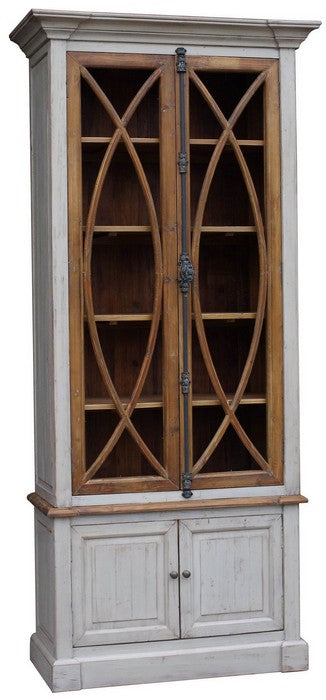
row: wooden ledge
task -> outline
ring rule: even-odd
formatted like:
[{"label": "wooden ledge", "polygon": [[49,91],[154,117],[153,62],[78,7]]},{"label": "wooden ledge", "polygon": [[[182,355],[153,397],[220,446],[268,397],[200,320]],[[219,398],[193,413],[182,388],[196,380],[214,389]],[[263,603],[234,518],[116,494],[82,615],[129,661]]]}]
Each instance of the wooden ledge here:
[{"label": "wooden ledge", "polygon": [[34,492],[28,495],[27,498],[35,507],[48,517],[55,518],[69,518],[73,517],[86,516],[116,514],[126,514],[146,512],[183,511],[212,508],[226,508],[270,506],[285,505],[295,505],[308,502],[307,498],[301,495],[266,496],[264,497],[243,497],[185,501],[175,501],[156,503],[142,503],[95,505],[83,506],[57,507],[52,505],[38,494]]}]

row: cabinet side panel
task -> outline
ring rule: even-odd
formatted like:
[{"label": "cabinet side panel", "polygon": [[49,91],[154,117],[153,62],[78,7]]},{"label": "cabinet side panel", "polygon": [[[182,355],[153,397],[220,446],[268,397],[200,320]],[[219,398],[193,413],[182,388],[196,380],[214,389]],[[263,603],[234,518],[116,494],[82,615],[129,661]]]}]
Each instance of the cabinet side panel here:
[{"label": "cabinet side panel", "polygon": [[282,171],[281,175],[282,185],[282,219],[283,241],[283,314],[284,336],[284,408],[285,452],[284,456],[286,481],[286,488],[288,493],[295,493],[300,491],[299,470],[299,386],[298,363],[298,309],[297,294],[298,274],[297,267],[298,263],[297,238],[297,183],[296,160],[296,129],[295,84],[295,51],[288,49],[280,49],[280,95]]},{"label": "cabinet side panel", "polygon": [[52,270],[52,289],[54,309],[53,320],[54,386],[53,384],[55,415],[55,451],[56,455],[55,474],[55,494],[57,503],[61,505],[70,505],[71,493],[71,456],[70,433],[70,390],[69,367],[69,321],[68,298],[68,233],[67,210],[67,142],[66,119],[67,102],[66,91],[66,41],[54,41],[50,47],[50,118],[51,212]]},{"label": "cabinet side panel", "polygon": [[31,99],[31,167],[32,189],[32,247],[33,283],[34,362],[35,450],[36,489],[44,493],[49,500],[53,501],[54,487],[55,443],[54,437],[53,350],[53,311],[52,288],[52,258],[50,218],[51,214],[50,185],[49,106],[49,61],[47,53],[31,68],[30,77]]},{"label": "cabinet side panel", "polygon": [[37,635],[50,651],[53,651],[55,631],[54,606],[54,535],[52,526],[53,520],[46,519],[36,511],[35,524],[35,553],[36,575],[36,625]]}]

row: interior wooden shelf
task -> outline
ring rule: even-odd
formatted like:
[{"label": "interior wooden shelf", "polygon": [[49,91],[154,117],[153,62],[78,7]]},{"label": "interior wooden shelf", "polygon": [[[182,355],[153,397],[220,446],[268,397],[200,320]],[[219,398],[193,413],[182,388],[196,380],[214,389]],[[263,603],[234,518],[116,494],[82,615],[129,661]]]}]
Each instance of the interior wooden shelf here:
[{"label": "interior wooden shelf", "polygon": [[[115,405],[111,399],[105,398],[87,398],[85,402],[85,410],[87,411],[110,410],[115,410]],[[151,408],[161,408],[163,404],[162,396],[146,396],[140,398],[136,405],[136,408],[144,409]],[[130,397],[121,397],[121,402],[124,408],[129,404]]]},{"label": "interior wooden shelf", "polygon": [[[85,410],[88,411],[111,410],[115,410],[115,405],[111,399],[105,398],[86,398],[85,405]],[[162,396],[146,396],[140,398],[136,405],[136,409],[161,408],[163,404]],[[214,395],[201,395],[199,394],[192,397],[192,404],[194,407],[207,406],[216,406],[221,404],[220,400]],[[266,404],[266,397],[262,394],[245,394],[242,398],[240,402],[241,405],[255,405]],[[124,408],[128,405],[131,397],[121,397],[121,402]],[[227,394],[226,396],[229,403],[231,403],[233,399],[233,394]]]},{"label": "interior wooden shelf", "polygon": [[[99,225],[93,227],[93,233],[110,233],[114,234],[123,233],[150,233],[152,229],[151,230],[151,226],[145,225],[141,226],[129,225]],[[83,231],[86,231],[86,226],[83,226]]]},{"label": "interior wooden shelf", "polygon": [[102,322],[109,322],[113,323],[122,322],[130,322],[147,321],[151,321],[153,317],[153,314],[148,313],[146,314],[95,314],[95,321]]},{"label": "interior wooden shelf", "polygon": [[[190,145],[211,145],[215,146],[218,143],[219,139],[209,138],[208,139],[202,138],[190,138],[189,141]],[[264,140],[258,139],[237,139],[238,144],[241,146],[264,146]]]},{"label": "interior wooden shelf", "polygon": [[[140,226],[132,225],[98,225],[93,228],[93,233],[110,233],[114,234],[123,233],[151,233],[151,226],[147,225]],[[202,233],[211,233],[232,234],[236,233],[245,234],[256,233],[257,230],[255,226],[235,226],[230,225],[228,226],[202,226],[201,229]],[[83,231],[86,231],[86,226],[83,226]]]},{"label": "interior wooden shelf", "polygon": [[217,233],[228,234],[241,233],[245,234],[252,233],[256,233],[257,230],[255,226],[201,226],[201,233]]},{"label": "interior wooden shelf", "polygon": [[[214,395],[193,395],[192,400],[192,404],[194,407],[207,406],[213,406],[221,404],[220,400]],[[266,396],[262,394],[245,394],[239,403],[242,405],[249,405],[266,404]],[[226,394],[227,399],[228,403],[231,403],[233,399],[233,394]]]},{"label": "interior wooden shelf", "polygon": [[[95,143],[102,144],[109,143],[112,141],[112,137],[101,137],[103,136],[95,137],[96,136],[89,137],[85,136],[81,138],[81,143],[90,143],[97,144]],[[159,144],[159,138],[149,137],[132,137],[130,141],[134,144]],[[122,137],[120,140],[122,141]]]},{"label": "interior wooden shelf", "polygon": [[[112,141],[112,137],[97,136],[85,136],[81,137],[81,143],[85,143],[102,144],[109,143]],[[196,138],[190,138],[189,141],[190,145],[210,145],[214,146],[218,143],[219,139],[210,138],[206,139]],[[131,137],[131,142],[134,144],[159,144],[159,138],[151,137]],[[260,139],[238,139],[237,141],[240,146],[260,146],[258,147],[264,146],[264,140]]]},{"label": "interior wooden shelf", "polygon": [[202,320],[247,320],[256,318],[256,313],[254,312],[202,312]]},{"label": "interior wooden shelf", "polygon": [[[95,321],[100,322],[118,323],[121,322],[144,322],[151,321],[154,315],[150,313],[146,313],[144,314],[95,314]],[[228,320],[232,321],[241,320],[251,320],[256,318],[256,312],[205,312],[201,315],[203,320]],[[192,318],[194,319],[194,314],[192,314]]]},{"label": "interior wooden shelf", "polygon": [[[144,314],[95,314],[95,321],[100,322],[118,323],[121,322],[142,322],[151,321],[154,315],[150,313],[146,313]],[[256,318],[256,312],[205,312],[201,315],[203,320],[228,320],[232,321],[241,320],[250,320]],[[192,318],[194,318],[194,314],[192,314]]]}]

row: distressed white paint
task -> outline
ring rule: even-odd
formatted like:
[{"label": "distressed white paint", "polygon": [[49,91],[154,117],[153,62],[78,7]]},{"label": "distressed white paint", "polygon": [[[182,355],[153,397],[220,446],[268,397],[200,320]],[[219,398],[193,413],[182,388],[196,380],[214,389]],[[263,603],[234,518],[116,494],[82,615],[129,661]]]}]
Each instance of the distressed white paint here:
[{"label": "distressed white paint", "polygon": [[80,662],[72,658],[60,658],[59,662],[55,658],[42,643],[35,633],[31,638],[30,643],[30,656],[31,660],[52,691],[56,692],[68,690],[78,690],[82,688],[81,677],[81,667]]},{"label": "distressed white paint", "polygon": [[169,521],[145,523],[98,525],[78,525],[73,527],[73,594],[74,640],[75,645],[105,644],[113,642],[144,641],[179,637],[179,620],[178,581],[171,578],[170,572],[178,569],[177,523]]},{"label": "distressed white paint", "polygon": [[55,605],[54,601],[55,575],[54,538],[54,522],[49,519],[45,518],[37,511],[35,511],[35,551],[36,573],[36,629],[40,638],[53,653],[54,649],[55,629]]},{"label": "distressed white paint", "polygon": [[285,644],[278,632],[271,633],[244,635],[191,640],[162,641],[149,644],[126,644],[75,649],[73,659],[60,659],[57,663],[35,634],[31,639],[31,658],[36,667],[53,691],[153,682],[257,673],[294,670],[305,670],[307,662],[307,646],[303,640]]},{"label": "distressed white paint", "polygon": [[[166,503],[175,501],[184,502],[182,491],[172,491],[168,492],[129,493],[121,494],[112,494],[85,496],[72,496],[72,505],[100,505],[130,503]],[[217,489],[194,490],[192,498],[193,502],[197,500],[219,498],[250,497],[254,496],[256,497],[277,495],[278,496],[287,494],[284,486],[283,486],[259,487],[252,487]]]},{"label": "distressed white paint", "polygon": [[56,519],[54,526],[54,536],[55,572],[54,576],[55,586],[55,641],[54,646],[56,658],[71,656],[72,650],[72,611],[71,588],[71,526],[68,519]]},{"label": "distressed white paint", "polygon": [[180,572],[186,569],[191,572],[190,578],[180,577],[180,592],[182,636],[196,637],[282,629],[283,624],[282,576],[281,539],[282,531],[280,515],[266,515],[262,516],[243,516],[188,520],[180,523]]},{"label": "distressed white paint", "polygon": [[302,639],[296,642],[288,641],[283,642],[281,651],[282,653],[282,672],[290,672],[304,670],[308,670],[309,664],[309,655],[307,643]]},{"label": "distressed white paint", "polygon": [[56,658],[71,656],[72,650],[71,567],[71,527],[68,519],[51,519],[46,517],[38,511],[35,511],[35,541],[36,563],[36,628],[39,637]]},{"label": "distressed white paint", "polygon": [[283,48],[280,52],[280,93],[281,145],[282,215],[283,299],[284,369],[284,453],[286,485],[289,493],[300,492],[299,467],[299,369],[298,346],[298,301],[297,296],[298,274],[297,225],[297,182],[296,159],[296,109],[295,86],[295,51]]},{"label": "distressed white paint", "polygon": [[36,488],[39,493],[53,504],[69,505],[71,501],[70,432],[69,343],[68,308],[67,197],[66,148],[66,71],[65,42],[55,42],[35,55],[30,70],[31,124],[32,224],[33,298],[34,356],[35,456]]},{"label": "distressed white paint", "polygon": [[32,251],[33,285],[33,325],[34,347],[34,404],[35,426],[35,458],[36,488],[41,487],[47,498],[52,502],[54,497],[55,467],[54,413],[53,376],[53,311],[52,278],[51,210],[50,171],[49,173],[50,151],[49,135],[50,131],[49,114],[49,60],[46,50],[30,71],[31,119],[31,162],[32,196]]},{"label": "distressed white paint", "polygon": [[84,41],[116,43],[123,47],[126,42],[139,43],[146,43],[154,53],[157,45],[167,44],[214,47],[227,46],[262,47],[266,49],[284,47],[297,48],[312,30],[318,27],[321,22],[293,21],[258,19],[246,19],[148,15],[138,15],[106,13],[67,12],[59,11],[31,10],[12,32],[9,38],[18,43],[29,58],[47,39],[66,39],[72,46],[75,41]]},{"label": "distressed white paint", "polygon": [[66,125],[66,65],[65,42],[57,41],[50,44],[50,93],[51,109],[50,113],[51,137],[51,213],[53,328],[54,397],[55,417],[56,466],[55,476],[56,484],[55,490],[56,502],[62,505],[69,505],[71,498],[71,459],[70,426],[69,325],[68,284],[68,234],[67,211],[67,148]]},{"label": "distressed white paint", "polygon": [[198,510],[195,509],[187,512],[177,511],[170,511],[152,514],[154,513],[117,514],[98,516],[81,516],[77,518],[71,518],[71,526],[80,525],[119,523],[130,522],[130,523],[145,522],[159,521],[168,519],[179,520],[185,520],[213,518],[219,519],[226,517],[248,516],[282,514],[282,506],[270,506],[266,507],[228,508],[216,509],[210,508]]},{"label": "distressed white paint", "polygon": [[285,638],[288,640],[298,639],[300,632],[300,577],[299,554],[299,506],[284,507],[284,513],[283,517],[284,523],[284,550],[283,555],[284,561],[283,565],[284,569],[284,622]]},{"label": "distressed white paint", "polygon": [[[85,41],[74,41],[72,48],[75,51],[85,51],[119,53],[154,54],[174,54],[177,43],[170,38],[170,43],[166,42],[161,44],[149,44],[144,41],[141,43],[123,42],[123,47],[121,43],[110,40],[109,45],[105,42]],[[205,46],[194,44],[187,42],[187,54],[193,56],[223,56],[249,58],[279,58],[279,50],[275,48],[248,47],[235,45],[225,46]]]}]

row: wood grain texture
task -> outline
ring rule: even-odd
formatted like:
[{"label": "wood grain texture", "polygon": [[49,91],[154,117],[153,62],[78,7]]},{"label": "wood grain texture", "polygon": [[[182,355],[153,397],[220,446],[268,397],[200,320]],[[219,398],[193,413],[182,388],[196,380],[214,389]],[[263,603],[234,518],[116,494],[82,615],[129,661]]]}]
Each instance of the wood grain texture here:
[{"label": "wood grain texture", "polygon": [[219,508],[233,508],[254,506],[255,507],[274,505],[295,505],[308,502],[307,498],[301,495],[264,496],[258,497],[243,497],[212,499],[206,499],[187,501],[171,501],[159,503],[138,503],[78,506],[73,506],[65,508],[54,507],[35,492],[28,495],[27,498],[32,505],[50,518],[63,518],[78,517],[84,515],[103,515],[113,513],[113,514],[172,511],[179,511],[196,509]]},{"label": "wood grain texture", "polygon": [[174,56],[165,61],[161,76],[160,89],[160,138],[161,142],[160,171],[161,213],[161,227],[163,266],[163,295],[162,318],[163,353],[162,373],[163,409],[163,423],[164,427],[163,442],[163,463],[167,468],[170,480],[178,487],[180,470],[180,454],[179,450],[180,422],[178,397],[179,383],[178,333],[179,329],[178,306],[178,242],[177,219],[177,204],[175,195],[177,186],[176,164],[177,160],[175,127],[176,113],[174,81],[175,69]]},{"label": "wood grain texture", "polygon": [[82,286],[82,167],[80,142],[81,134],[80,73],[79,65],[67,55],[67,87],[68,91],[67,108],[68,178],[68,215],[69,237],[69,305],[70,338],[71,426],[71,445],[73,493],[77,491],[84,474],[85,448],[84,411],[84,354],[83,350],[84,342],[84,308]]},{"label": "wood grain texture", "polygon": [[265,199],[266,236],[268,261],[268,282],[266,326],[267,360],[267,447],[268,461],[274,474],[278,481],[283,482],[283,465],[284,459],[283,432],[283,319],[282,296],[282,246],[280,184],[280,118],[279,95],[279,72],[278,61],[275,61],[267,72],[265,84]]},{"label": "wood grain texture", "polygon": [[225,71],[248,72],[259,73],[269,68],[273,62],[273,59],[268,59],[228,57],[204,56],[195,56],[197,57],[188,56],[187,62],[189,69],[207,71]]}]

